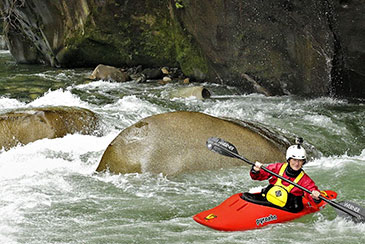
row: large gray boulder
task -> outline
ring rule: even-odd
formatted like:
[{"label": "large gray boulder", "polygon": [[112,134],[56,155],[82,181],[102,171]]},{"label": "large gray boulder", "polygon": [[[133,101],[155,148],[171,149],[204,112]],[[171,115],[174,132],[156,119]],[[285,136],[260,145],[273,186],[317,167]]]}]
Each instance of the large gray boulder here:
[{"label": "large gray boulder", "polygon": [[199,170],[204,170],[224,168],[241,165],[245,165],[244,161],[223,156],[210,151],[206,147],[206,142],[209,137],[220,137],[234,144],[240,153],[251,160],[257,160],[263,162],[272,162],[285,160],[285,151],[287,144],[282,141],[274,141],[265,135],[255,131],[238,123],[227,120],[214,117],[198,112],[172,112],[148,117],[125,129],[112,141],[105,151],[99,164],[96,170],[99,171],[109,170],[114,173],[130,173],[137,172],[141,173],[148,172],[167,175],[176,175],[185,172],[191,172]]},{"label": "large gray boulder", "polygon": [[4,114],[0,114],[0,148],[5,148],[6,150],[19,144],[26,144],[40,139],[49,138],[55,138],[62,137],[68,134],[80,133],[81,134],[93,134],[99,127],[99,117],[91,111],[86,109],[74,107],[45,107],[43,108],[20,109]]}]

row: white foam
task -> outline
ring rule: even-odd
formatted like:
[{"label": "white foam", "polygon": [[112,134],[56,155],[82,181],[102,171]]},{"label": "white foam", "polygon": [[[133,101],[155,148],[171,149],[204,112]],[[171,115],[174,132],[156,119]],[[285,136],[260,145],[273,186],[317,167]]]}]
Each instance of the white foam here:
[{"label": "white foam", "polygon": [[136,122],[141,119],[148,117],[152,115],[161,113],[168,112],[168,110],[160,107],[147,101],[141,99],[134,95],[126,96],[120,99],[116,103],[108,104],[103,107],[103,112],[107,111],[109,115],[110,114],[118,115],[118,119],[123,123],[128,122],[129,125]]},{"label": "white foam", "polygon": [[254,193],[261,192],[264,187],[262,186],[257,186],[249,189],[249,193]]},{"label": "white foam", "polygon": [[[20,145],[0,154],[0,180],[19,179],[26,177],[30,177],[47,172],[51,172],[56,170],[67,171],[73,171],[82,174],[90,174],[94,171],[103,151],[114,138],[116,134],[110,134],[104,137],[99,137],[86,135],[75,134],[71,135],[67,135],[63,138],[49,139],[44,139],[33,142],[26,145]],[[83,162],[83,155],[87,155],[96,152],[99,158],[89,158],[90,162]]]},{"label": "white foam", "polygon": [[[341,236],[346,235],[352,236],[355,234],[359,235],[359,233],[364,233],[365,231],[365,223],[356,223],[352,221],[339,217],[337,217],[333,220],[329,220],[321,221],[315,223],[315,228],[319,233],[324,234],[330,235],[335,232],[339,235]],[[365,240],[364,236],[362,236],[364,239]]]},{"label": "white foam", "polygon": [[0,197],[0,242],[5,243],[12,243],[12,237],[18,234],[25,222],[29,221],[28,215],[33,211],[50,208],[52,204],[61,202],[65,199],[70,202],[75,197],[80,197],[79,195],[73,196],[79,191],[78,185],[73,184],[69,177],[73,175],[81,175],[86,178],[91,177],[97,166],[105,149],[114,138],[116,134],[110,134],[104,137],[100,137],[85,135],[76,134],[54,139],[42,139],[26,145],[20,145],[9,150],[0,152],[0,182],[1,186]]},{"label": "white foam", "polygon": [[365,149],[362,151],[360,155],[350,156],[346,154],[338,156],[336,156],[322,157],[318,159],[315,159],[309,163],[304,167],[309,168],[313,167],[318,168],[343,168],[347,166],[348,165],[353,165],[351,166],[358,165],[364,165],[365,161]]},{"label": "white foam", "polygon": [[111,82],[107,81],[100,80],[96,81],[93,81],[89,83],[85,84],[82,84],[74,86],[74,88],[78,89],[89,90],[100,89],[104,91],[108,90],[112,90],[117,89],[126,84],[126,83]]},{"label": "white foam", "polygon": [[53,106],[74,106],[87,108],[90,107],[88,103],[84,102],[77,96],[73,94],[68,90],[58,89],[59,90],[50,91],[52,90],[47,91],[42,97],[40,97],[33,101],[28,104],[27,103],[27,107],[32,107]]},{"label": "white foam", "polygon": [[323,115],[315,114],[317,115],[307,115],[303,116],[303,120],[305,120],[307,124],[311,124],[315,126],[325,128],[330,131],[334,134],[343,134],[347,133],[347,131],[346,127],[341,126],[334,123],[330,117],[327,117]]},{"label": "white foam", "polygon": [[20,108],[25,106],[25,103],[18,101],[18,100],[5,97],[0,97],[0,108],[1,112],[7,112],[13,109],[15,109]]}]

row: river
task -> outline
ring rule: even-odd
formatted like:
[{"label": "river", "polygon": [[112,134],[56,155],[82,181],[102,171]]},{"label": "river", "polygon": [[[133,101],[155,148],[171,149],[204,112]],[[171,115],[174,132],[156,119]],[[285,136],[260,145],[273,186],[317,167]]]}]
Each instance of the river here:
[{"label": "river", "polygon": [[305,139],[307,147],[314,146],[320,153],[319,157],[305,165],[305,169],[321,189],[330,189],[338,192],[338,200],[348,200],[365,207],[364,175],[365,159],[365,104],[360,101],[352,102],[342,99],[325,98],[305,99],[292,96],[268,97],[259,94],[243,95],[236,88],[217,85],[205,84],[212,92],[212,98],[202,101],[190,98],[171,99],[168,93],[181,85],[175,84],[162,85],[154,83],[138,84],[133,82],[115,83],[100,81],[87,82],[85,78],[93,69],[53,69],[49,67],[16,64],[9,52],[1,51],[0,56],[0,114],[19,108],[50,106],[76,106],[89,109],[101,116],[103,125],[99,136],[75,134],[56,139],[45,139],[0,152],[0,243],[8,244],[121,243],[294,243],[365,243],[365,224],[357,224],[340,218],[330,205],[319,212],[294,221],[243,232],[221,232],[209,229],[193,221],[192,215],[215,206],[234,193],[246,191],[258,186],[265,186],[266,182],[255,182],[249,179],[249,166],[186,174],[170,178],[162,175],[144,174],[128,174],[94,173],[104,151],[111,141],[125,128],[148,116],[178,110],[198,111],[215,116],[224,116],[262,124],[289,137],[301,136]]}]

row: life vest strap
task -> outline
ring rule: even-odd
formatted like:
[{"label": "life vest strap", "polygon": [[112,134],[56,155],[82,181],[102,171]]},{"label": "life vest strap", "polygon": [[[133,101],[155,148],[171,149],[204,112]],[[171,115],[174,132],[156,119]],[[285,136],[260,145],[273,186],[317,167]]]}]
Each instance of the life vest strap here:
[{"label": "life vest strap", "polygon": [[[282,183],[282,179],[278,178],[274,185],[277,185],[282,187],[288,191],[289,194],[294,187],[294,185],[293,184],[289,184],[288,186],[283,185]],[[305,174],[303,170],[299,173],[299,174],[295,179],[293,182],[297,184]],[[284,163],[286,164],[283,164],[279,172],[279,175],[282,177],[288,165],[288,163]]]}]

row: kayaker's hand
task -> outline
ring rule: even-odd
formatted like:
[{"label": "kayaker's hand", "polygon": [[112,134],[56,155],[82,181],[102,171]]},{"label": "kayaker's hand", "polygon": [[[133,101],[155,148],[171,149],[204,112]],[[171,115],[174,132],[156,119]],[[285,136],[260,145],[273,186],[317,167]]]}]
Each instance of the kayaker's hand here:
[{"label": "kayaker's hand", "polygon": [[319,196],[322,194],[318,191],[316,190],[313,190],[311,196],[313,199],[318,200],[319,200]]},{"label": "kayaker's hand", "polygon": [[254,167],[253,167],[255,171],[258,171],[256,172],[260,171],[261,168],[263,164],[257,161],[256,160]]}]

